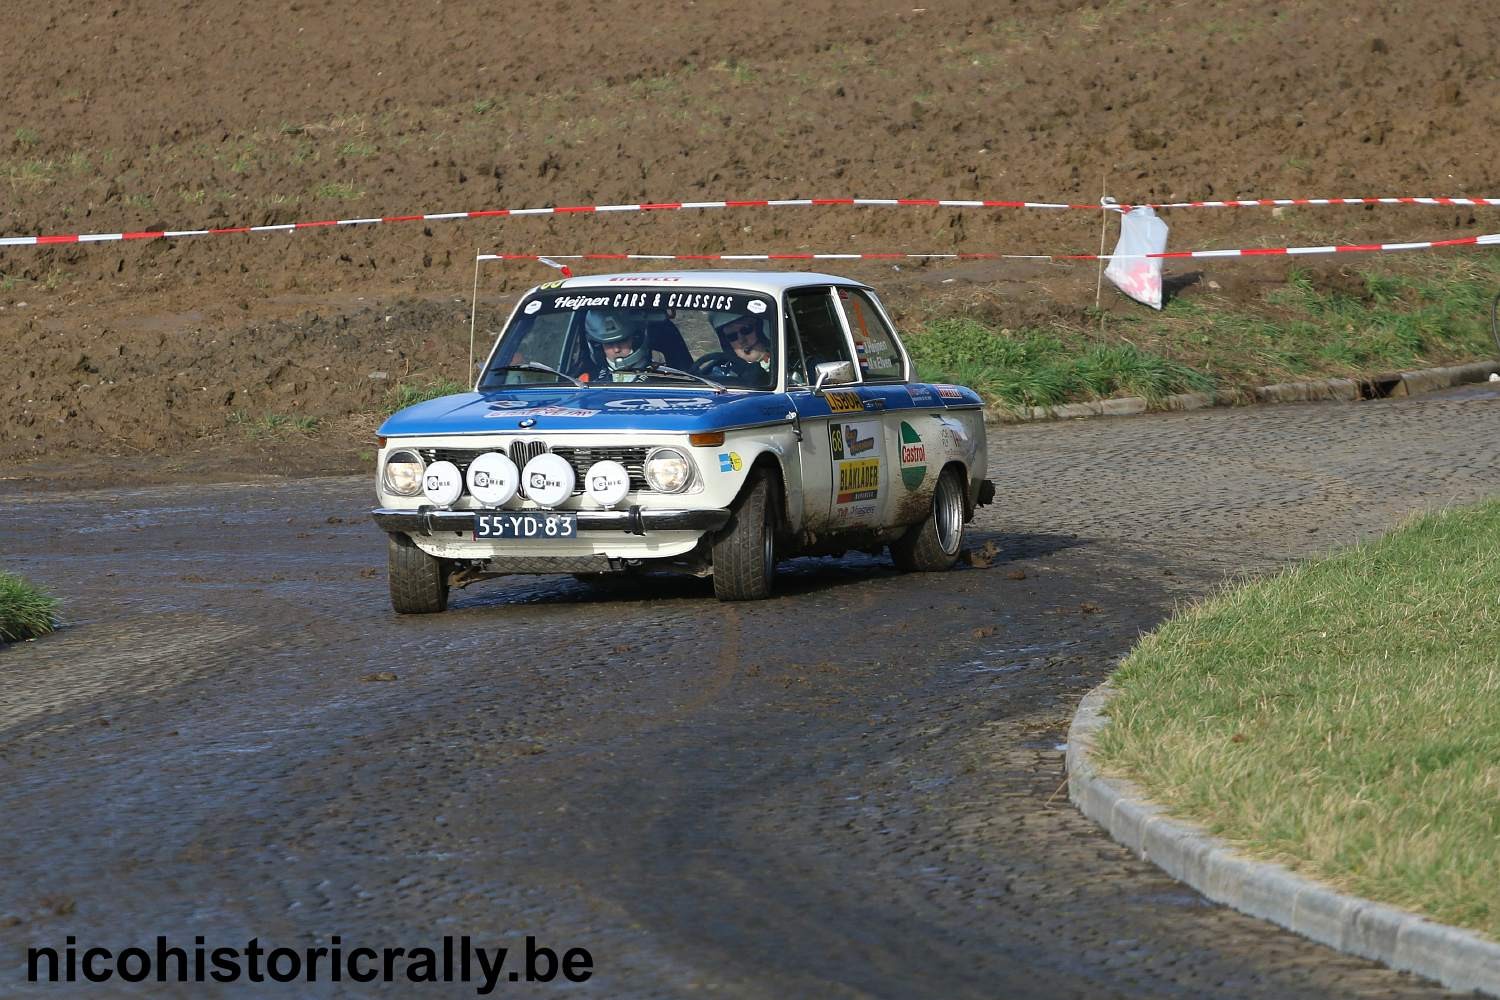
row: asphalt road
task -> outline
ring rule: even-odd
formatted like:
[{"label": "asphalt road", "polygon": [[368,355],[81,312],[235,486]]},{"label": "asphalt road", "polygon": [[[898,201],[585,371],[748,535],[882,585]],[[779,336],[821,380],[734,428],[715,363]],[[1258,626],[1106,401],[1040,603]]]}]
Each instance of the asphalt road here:
[{"label": "asphalt road", "polygon": [[[785,566],[778,597],[760,604],[718,605],[705,582],[662,578],[611,593],[558,577],[475,585],[442,617],[396,618],[385,603],[384,540],[363,516],[373,497],[362,479],[7,496],[0,534],[4,565],[66,596],[65,630],[0,652],[0,995],[205,995],[195,986],[26,986],[25,948],[149,943],[163,933],[179,944],[317,946],[430,947],[445,933],[518,948],[527,933],[553,949],[588,948],[594,976],[581,986],[502,984],[495,995],[679,996],[709,991],[735,996],[1416,996],[1442,991],[1209,904],[1117,846],[1067,804],[1060,747],[1075,700],[1176,604],[1239,572],[1256,572],[1390,528],[1411,510],[1500,494],[1500,412],[1494,392],[1478,387],[1406,400],[1260,408],[993,429],[991,466],[999,498],[974,524],[973,543],[998,546],[994,562],[933,576],[901,577],[881,558],[799,560]],[[221,996],[475,995],[473,986],[362,988],[326,983],[213,989]]]}]

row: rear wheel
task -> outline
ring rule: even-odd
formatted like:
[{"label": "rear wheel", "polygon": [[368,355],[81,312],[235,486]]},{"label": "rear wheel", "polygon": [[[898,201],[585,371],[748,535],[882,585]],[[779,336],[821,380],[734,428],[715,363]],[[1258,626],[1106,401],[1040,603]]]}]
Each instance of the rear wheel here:
[{"label": "rear wheel", "polygon": [[769,596],[772,589],[776,559],[776,504],[769,477],[762,471],[754,471],[732,514],[726,529],[712,548],[714,595],[721,601],[759,600]]},{"label": "rear wheel", "polygon": [[890,552],[897,569],[908,572],[935,572],[950,569],[956,562],[962,547],[966,527],[964,519],[964,484],[957,470],[951,467],[943,471],[935,488],[931,510],[926,519],[910,528],[901,538],[890,544]]},{"label": "rear wheel", "polygon": [[406,534],[388,533],[388,570],[390,597],[393,609],[400,614],[419,614],[443,612],[446,608],[449,590],[447,566],[444,561],[420,550]]}]

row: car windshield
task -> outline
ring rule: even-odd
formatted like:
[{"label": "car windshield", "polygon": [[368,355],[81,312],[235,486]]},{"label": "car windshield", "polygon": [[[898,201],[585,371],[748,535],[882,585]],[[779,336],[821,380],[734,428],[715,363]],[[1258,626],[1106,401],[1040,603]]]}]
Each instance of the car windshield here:
[{"label": "car windshield", "polygon": [[694,374],[730,389],[768,390],[776,388],[779,376],[775,300],[763,293],[711,288],[598,288],[541,289],[527,296],[502,335],[479,384],[479,389],[560,384],[566,380],[535,365],[544,365],[572,379],[595,386],[683,385],[698,382]]}]

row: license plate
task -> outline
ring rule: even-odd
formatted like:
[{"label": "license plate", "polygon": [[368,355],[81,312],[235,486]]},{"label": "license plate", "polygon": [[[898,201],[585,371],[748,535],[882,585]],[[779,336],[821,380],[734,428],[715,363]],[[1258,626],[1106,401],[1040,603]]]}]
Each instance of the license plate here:
[{"label": "license plate", "polygon": [[577,537],[577,515],[570,513],[496,512],[492,513],[475,514],[474,539],[559,539]]}]

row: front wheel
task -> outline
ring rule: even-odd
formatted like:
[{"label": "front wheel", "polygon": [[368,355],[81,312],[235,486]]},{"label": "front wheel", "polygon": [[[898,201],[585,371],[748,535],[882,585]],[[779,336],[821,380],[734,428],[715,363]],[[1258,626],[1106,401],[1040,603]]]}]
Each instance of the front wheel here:
[{"label": "front wheel", "polygon": [[776,506],[769,479],[762,471],[751,472],[750,481],[734,509],[726,530],[714,544],[712,552],[714,595],[721,601],[759,600],[770,596],[775,570]]},{"label": "front wheel", "polygon": [[444,561],[421,550],[406,534],[388,533],[388,571],[390,596],[393,609],[399,614],[419,614],[443,612],[446,608],[449,591],[447,566]]},{"label": "front wheel", "polygon": [[965,532],[964,509],[964,484],[957,470],[951,467],[943,471],[935,488],[931,510],[925,520],[913,526],[899,539],[890,544],[892,559],[898,569],[907,572],[936,572],[950,569],[956,562],[962,547]]}]

